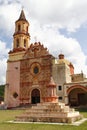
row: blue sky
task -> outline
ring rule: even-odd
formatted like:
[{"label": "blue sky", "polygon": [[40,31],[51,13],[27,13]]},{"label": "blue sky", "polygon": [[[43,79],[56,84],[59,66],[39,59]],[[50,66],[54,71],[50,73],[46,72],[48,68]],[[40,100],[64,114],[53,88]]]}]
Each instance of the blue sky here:
[{"label": "blue sky", "polygon": [[87,31],[87,0],[59,0],[42,0],[44,1],[38,0],[26,0],[26,3],[25,0],[0,0],[0,84],[4,84],[6,81],[6,68],[7,64],[6,63],[8,56],[8,51],[12,49],[13,41],[13,35],[15,28],[15,22],[19,17],[22,7],[24,7],[24,10],[26,17],[30,24],[29,30],[31,37],[31,43],[35,42],[35,37],[37,37],[37,41],[40,41],[46,47],[48,47],[49,51],[56,57],[58,57],[58,54],[62,51],[63,54],[64,52],[65,57],[72,62],[75,68],[75,73],[80,73],[82,70],[87,76],[87,50],[87,35],[86,37]]}]

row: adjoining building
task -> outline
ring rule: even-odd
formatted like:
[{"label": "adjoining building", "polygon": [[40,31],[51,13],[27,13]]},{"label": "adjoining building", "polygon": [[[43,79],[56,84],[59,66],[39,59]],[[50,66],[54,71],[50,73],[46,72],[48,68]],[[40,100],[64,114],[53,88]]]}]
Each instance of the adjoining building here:
[{"label": "adjoining building", "polygon": [[45,102],[53,102],[58,99],[59,102],[64,102],[65,104],[76,105],[86,105],[87,103],[87,80],[83,73],[78,74],[74,74],[74,68],[73,64],[64,58],[64,54],[59,54],[58,58],[57,59],[49,53],[48,49],[44,47],[44,45],[39,42],[36,42],[32,44],[30,42],[30,35],[28,31],[30,25],[28,21],[25,16],[24,11],[22,10],[19,18],[15,23],[15,31],[13,35],[13,46],[12,50],[10,50],[7,62],[6,82],[5,91],[5,104],[7,104],[7,107],[14,107],[19,106],[22,104],[24,105],[29,104],[33,104]]}]

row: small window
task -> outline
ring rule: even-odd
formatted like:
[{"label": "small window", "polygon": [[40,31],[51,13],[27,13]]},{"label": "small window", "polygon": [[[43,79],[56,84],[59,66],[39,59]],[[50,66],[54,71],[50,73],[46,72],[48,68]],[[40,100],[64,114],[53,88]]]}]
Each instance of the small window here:
[{"label": "small window", "polygon": [[26,30],[28,33],[28,27],[27,25]]},{"label": "small window", "polygon": [[72,77],[72,82],[74,79],[74,77]]},{"label": "small window", "polygon": [[60,100],[62,100],[62,97],[57,98]]},{"label": "small window", "polygon": [[62,86],[58,86],[58,90],[62,90]]},{"label": "small window", "polygon": [[24,39],[24,47],[26,47],[26,39]]},{"label": "small window", "polygon": [[16,99],[18,96],[19,95],[15,92],[13,95],[14,98]]},{"label": "small window", "polygon": [[34,71],[35,75],[36,74],[39,72],[39,68],[36,66],[33,71]]},{"label": "small window", "polygon": [[18,43],[16,44],[18,49],[19,45],[19,40],[18,38],[16,42]]},{"label": "small window", "polygon": [[21,29],[21,26],[19,24],[18,26],[18,31],[22,30]]}]

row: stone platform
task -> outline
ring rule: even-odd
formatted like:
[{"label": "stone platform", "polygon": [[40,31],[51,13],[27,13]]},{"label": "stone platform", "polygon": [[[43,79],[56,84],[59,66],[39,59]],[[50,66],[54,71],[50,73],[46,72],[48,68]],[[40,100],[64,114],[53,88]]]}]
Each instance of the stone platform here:
[{"label": "stone platform", "polygon": [[27,110],[21,115],[15,117],[15,121],[24,122],[44,122],[59,123],[72,123],[82,118],[82,116],[78,113],[80,112],[74,111],[76,110],[70,108],[69,106],[65,106],[65,104],[61,103],[52,103],[49,102],[45,103],[40,103],[35,106],[33,106]]}]

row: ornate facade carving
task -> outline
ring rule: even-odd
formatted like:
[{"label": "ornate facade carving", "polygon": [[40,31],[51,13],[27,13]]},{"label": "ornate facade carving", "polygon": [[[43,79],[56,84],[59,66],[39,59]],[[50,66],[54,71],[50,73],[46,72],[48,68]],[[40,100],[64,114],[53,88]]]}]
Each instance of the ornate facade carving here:
[{"label": "ornate facade carving", "polygon": [[[50,78],[52,74],[52,54],[51,56],[45,47],[44,49],[44,47],[40,42],[38,43],[32,44],[29,49],[28,49],[23,57],[22,61],[21,59],[20,68],[20,84],[21,82],[20,89],[21,92],[20,99],[24,100],[22,99],[30,98],[29,92],[32,90],[33,86],[36,88],[38,84],[39,89],[41,93],[41,97],[46,97],[48,96],[47,91],[47,86],[50,80]],[[43,102],[43,98],[41,99]]]}]

